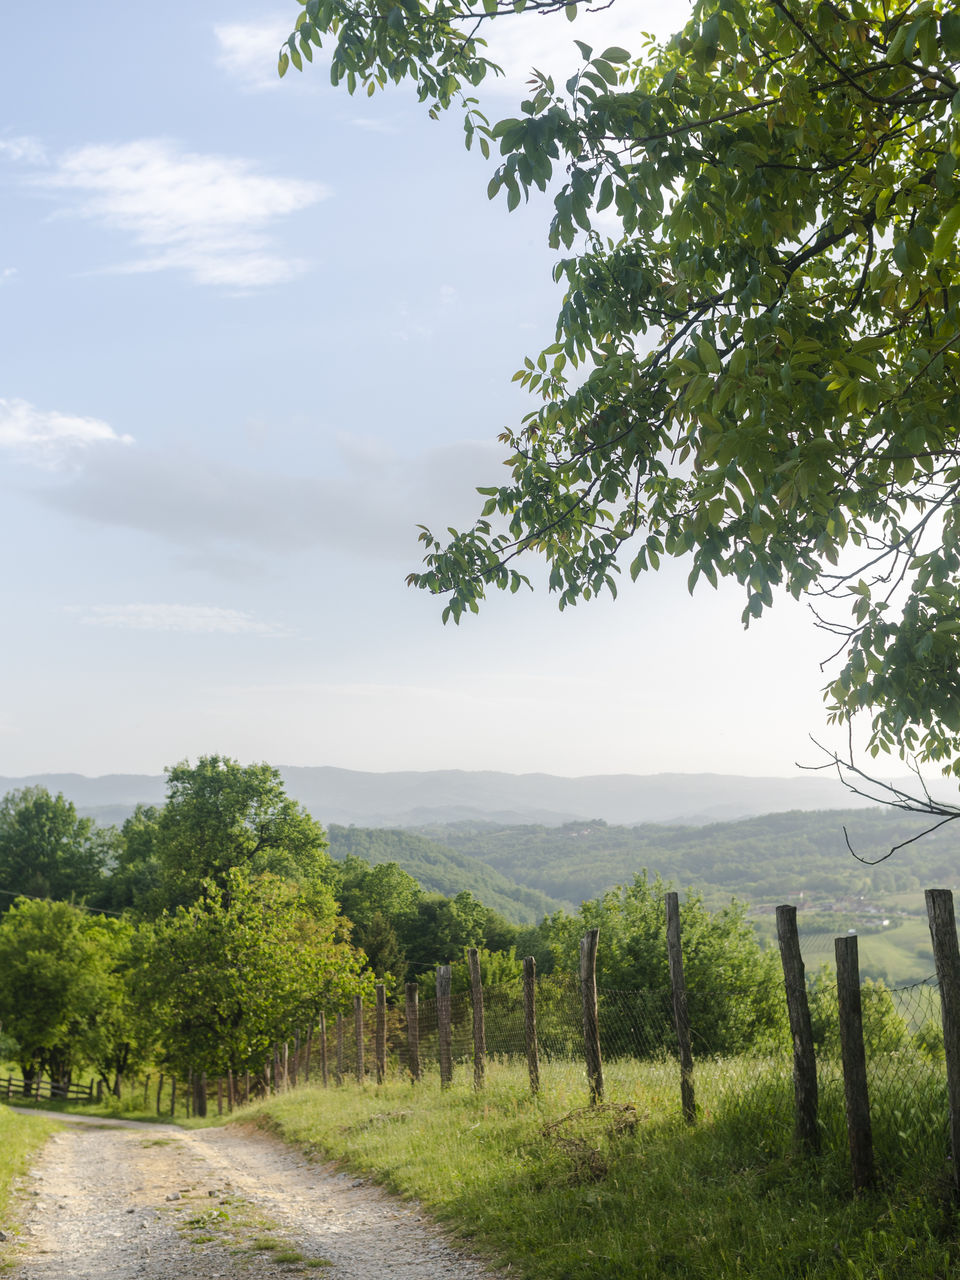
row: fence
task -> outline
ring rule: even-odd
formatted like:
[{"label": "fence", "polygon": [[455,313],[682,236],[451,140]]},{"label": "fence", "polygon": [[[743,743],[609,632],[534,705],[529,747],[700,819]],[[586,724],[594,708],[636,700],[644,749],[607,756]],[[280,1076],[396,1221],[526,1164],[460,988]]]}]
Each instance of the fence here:
[{"label": "fence", "polygon": [[[488,1070],[510,1071],[532,1091],[561,1090],[589,1102],[645,1100],[647,1110],[693,1123],[699,1115],[718,1117],[741,1111],[763,1116],[763,1124],[789,1131],[796,1146],[813,1154],[825,1146],[847,1147],[854,1189],[869,1187],[906,1141],[949,1155],[955,1193],[960,1146],[960,956],[950,891],[926,893],[938,976],[897,990],[859,977],[856,936],[836,938],[836,981],[805,977],[793,906],[777,912],[782,977],[724,991],[721,976],[707,997],[686,989],[677,895],[667,894],[667,933],[671,985],[649,992],[596,988],[597,930],[583,938],[579,975],[537,976],[532,958],[524,962],[522,981],[490,989],[482,988],[476,952],[469,953],[470,990],[452,992],[450,965],[438,966],[435,999],[421,999],[417,984],[407,985],[402,1006],[387,1006],[383,984],[378,986],[376,1009],[365,1009],[358,997],[350,1013],[322,1017],[309,1034],[278,1048],[258,1079],[258,1093],[283,1090],[300,1079],[332,1086],[438,1074],[441,1087],[486,1088]],[[224,1107],[228,1086],[217,1082],[218,1108]]]}]

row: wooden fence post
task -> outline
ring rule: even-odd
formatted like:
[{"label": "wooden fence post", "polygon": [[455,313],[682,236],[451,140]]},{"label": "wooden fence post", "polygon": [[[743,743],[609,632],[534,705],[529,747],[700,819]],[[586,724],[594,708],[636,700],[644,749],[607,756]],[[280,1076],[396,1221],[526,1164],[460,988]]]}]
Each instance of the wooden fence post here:
[{"label": "wooden fence post", "polygon": [[144,1089],[143,1106],[146,1110],[148,1100],[149,1086],[151,1075],[147,1072],[144,1082]]},{"label": "wooden fence post", "polygon": [[684,1120],[692,1124],[696,1118],[691,1032],[684,977],[678,893],[670,890],[665,896],[668,957],[675,1025],[677,1034],[681,1075],[681,1103]]},{"label": "wooden fence post", "polygon": [[161,1102],[164,1079],[164,1075],[161,1071],[159,1078],[156,1099],[156,1113],[159,1117],[161,1113]]},{"label": "wooden fence post", "polygon": [[947,1074],[951,1160],[951,1176],[955,1198],[960,1194],[960,958],[952,893],[948,890],[926,890],[925,896],[941,1000],[941,1011]]},{"label": "wooden fence post", "polygon": [[436,966],[436,1000],[438,1031],[441,1088],[449,1087],[452,1082],[452,1049],[451,968],[449,964]]},{"label": "wooden fence post", "polygon": [[376,1077],[377,1085],[384,1084],[386,1069],[386,1006],[385,983],[377,983],[375,988],[376,994],[376,1016],[375,1039]]},{"label": "wooden fence post", "polygon": [[207,1076],[205,1071],[201,1073],[199,1082],[200,1088],[198,1113],[200,1117],[205,1118],[207,1114],[207,1103],[208,1099],[207,1092]]},{"label": "wooden fence post", "polygon": [[243,1101],[244,1105],[248,1105],[250,1101],[250,1072],[247,1068],[244,1073],[244,1084]]},{"label": "wooden fence post", "polygon": [[800,949],[795,906],[782,904],[776,908],[777,929],[793,1045],[793,1073],[795,1093],[795,1134],[798,1142],[812,1152],[820,1151],[820,1137],[818,1122],[818,1089],[815,1052],[803,962]]},{"label": "wooden fence post", "polygon": [[289,1065],[290,1067],[289,1041],[285,1040],[283,1044],[282,1067],[282,1087],[284,1091],[288,1091],[291,1087]]},{"label": "wooden fence post", "polygon": [[408,1065],[412,1080],[416,1082],[421,1079],[421,1071],[419,1051],[419,1010],[418,1006],[419,988],[417,983],[413,982],[405,984],[405,1012],[407,1032],[408,1058]]},{"label": "wooden fence post", "polygon": [[176,1077],[174,1076],[171,1081],[171,1092],[170,1113],[171,1117],[175,1117],[176,1097]]},{"label": "wooden fence post", "polygon": [[297,1088],[299,1076],[299,1061],[301,1046],[301,1037],[298,1030],[295,1034],[293,1056],[292,1054],[289,1087]]},{"label": "wooden fence post", "polygon": [[354,998],[354,1015],[356,1050],[355,1074],[357,1082],[362,1084],[364,1079],[364,1050],[363,1035],[364,1031],[362,998],[358,993]]},{"label": "wooden fence post", "polygon": [[304,1083],[309,1084],[310,1078],[313,1036],[313,1026],[310,1022],[307,1029],[304,1071]]},{"label": "wooden fence post", "polygon": [[590,1089],[590,1101],[594,1105],[603,1101],[603,1079],[599,1029],[596,978],[596,961],[599,933],[599,928],[589,930],[581,941],[580,954],[580,978],[586,1067]]},{"label": "wooden fence post", "polygon": [[863,1033],[862,1009],[857,936],[835,937],[840,1039],[844,1081],[847,1126],[852,1168],[852,1178],[855,1192],[873,1185],[874,1177],[873,1146]]},{"label": "wooden fence post", "polygon": [[228,1112],[232,1113],[234,1109],[236,1098],[236,1094],[234,1078],[232,1068],[228,1068],[227,1075],[227,1098]]},{"label": "wooden fence post", "polygon": [[327,1041],[326,1022],[325,1013],[320,1011],[319,1018],[319,1030],[322,1084],[324,1088],[328,1087]]},{"label": "wooden fence post", "polygon": [[217,1108],[218,1116],[222,1116],[223,1112],[223,1079],[218,1074],[217,1081]]},{"label": "wooden fence post", "polygon": [[338,1086],[343,1085],[344,1053],[344,1018],[342,1012],[338,1012],[337,1016],[336,1031],[336,1068],[335,1081]]},{"label": "wooden fence post", "polygon": [[536,1095],[540,1089],[538,1044],[536,1022],[536,965],[534,957],[530,956],[523,959],[523,989],[525,1044],[531,1092]]},{"label": "wooden fence post", "polygon": [[478,952],[477,948],[469,948],[467,954],[471,987],[471,995],[473,1018],[474,1064],[474,1089],[480,1092],[485,1086],[485,1027],[483,993]]}]

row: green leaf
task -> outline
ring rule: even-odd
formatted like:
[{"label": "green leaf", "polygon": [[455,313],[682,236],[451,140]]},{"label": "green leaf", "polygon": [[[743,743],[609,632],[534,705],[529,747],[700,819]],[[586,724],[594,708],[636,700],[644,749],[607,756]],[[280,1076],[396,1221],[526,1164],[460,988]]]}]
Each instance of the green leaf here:
[{"label": "green leaf", "polygon": [[941,223],[935,235],[932,255],[933,261],[943,261],[956,250],[958,235],[960,235],[960,201],[947,212]]},{"label": "green leaf", "polygon": [[719,373],[723,370],[720,358],[716,350],[706,338],[702,338],[698,341],[697,348],[699,356],[708,372],[715,373]]}]

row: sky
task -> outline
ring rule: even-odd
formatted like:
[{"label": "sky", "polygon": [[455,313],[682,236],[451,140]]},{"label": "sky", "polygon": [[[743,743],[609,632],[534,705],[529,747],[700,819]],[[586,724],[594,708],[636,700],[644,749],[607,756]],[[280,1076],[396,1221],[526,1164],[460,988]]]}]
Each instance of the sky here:
[{"label": "sky", "polygon": [[[6,8],[0,62],[0,185],[0,532],[5,550],[0,659],[0,774],[158,772],[171,763],[214,751],[248,761],[375,770],[459,768],[566,774],[700,772],[788,775],[820,759],[807,734],[824,735],[820,662],[829,648],[804,608],[785,599],[745,634],[740,587],[687,595],[683,563],[562,615],[546,591],[491,598],[479,617],[442,627],[441,602],[404,584],[421,560],[416,525],[463,526],[480,508],[474,488],[506,477],[496,436],[534,405],[510,380],[524,358],[550,343],[560,296],[552,281],[545,198],[512,212],[485,197],[492,164],[465,150],[456,116],[432,123],[407,86],[362,99],[331,88],[322,63],[277,80],[276,53],[299,12],[296,0],[61,6],[52,24],[28,4]],[[570,74],[579,59],[573,38],[640,51],[642,32],[666,36],[687,17],[680,0],[622,0],[602,15],[502,20],[491,34],[491,52],[508,74],[480,92],[491,117],[515,115],[529,67]]]}]

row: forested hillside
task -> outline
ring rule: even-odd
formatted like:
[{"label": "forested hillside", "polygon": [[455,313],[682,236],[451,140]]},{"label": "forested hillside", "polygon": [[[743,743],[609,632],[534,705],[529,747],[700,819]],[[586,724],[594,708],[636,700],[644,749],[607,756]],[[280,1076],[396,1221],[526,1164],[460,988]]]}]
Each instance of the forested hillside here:
[{"label": "forested hillside", "polygon": [[682,885],[695,884],[709,900],[735,895],[750,902],[783,901],[802,893],[813,897],[862,895],[886,896],[960,882],[960,823],[942,828],[872,868],[859,863],[846,848],[843,829],[846,825],[854,850],[863,857],[876,860],[894,845],[917,835],[925,826],[921,817],[878,808],[867,810],[806,812],[796,811],[699,827],[649,824],[631,827],[608,825],[602,821],[570,823],[558,828],[471,823],[419,828],[419,833],[484,863],[551,897],[574,902],[597,895],[612,885],[627,882],[644,867]]},{"label": "forested hillside", "polygon": [[486,905],[516,924],[536,923],[545,915],[570,904],[511,878],[492,866],[479,854],[464,854],[444,845],[442,837],[432,838],[406,830],[350,827],[333,824],[328,828],[329,852],[334,859],[341,860],[349,856],[360,858],[372,865],[394,862],[415,879],[424,891],[452,897],[465,890]]}]

